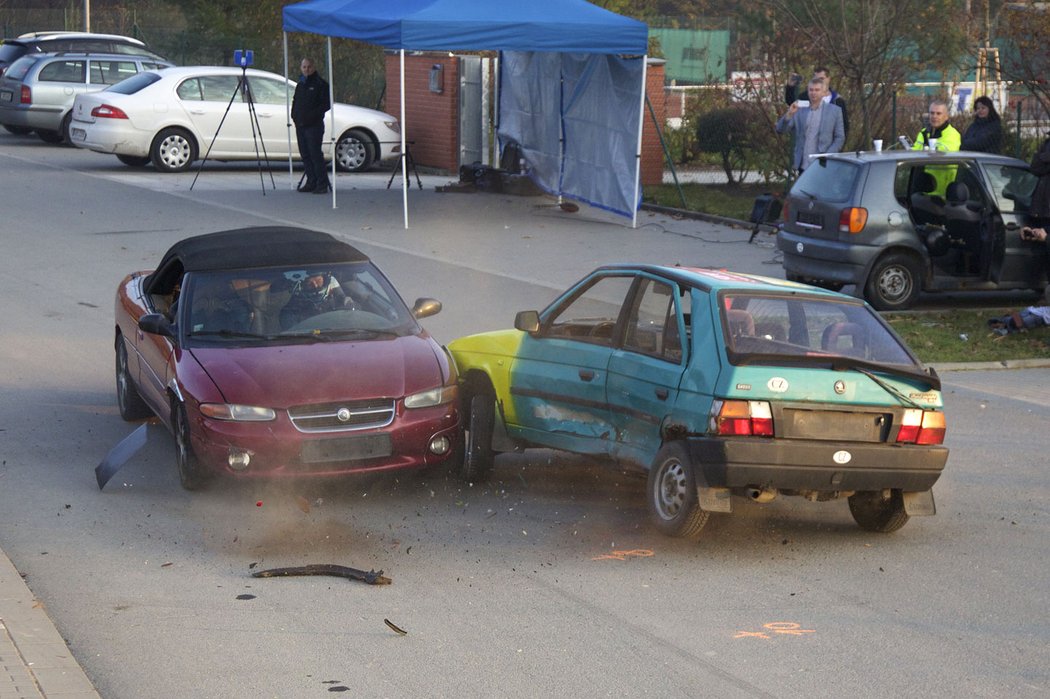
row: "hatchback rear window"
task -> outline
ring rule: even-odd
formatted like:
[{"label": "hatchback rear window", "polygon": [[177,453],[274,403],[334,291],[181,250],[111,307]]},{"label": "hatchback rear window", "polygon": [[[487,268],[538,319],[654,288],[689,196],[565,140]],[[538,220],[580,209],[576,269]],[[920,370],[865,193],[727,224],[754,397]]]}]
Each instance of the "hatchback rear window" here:
[{"label": "hatchback rear window", "polygon": [[114,92],[122,94],[134,94],[148,86],[160,80],[160,76],[154,72],[144,71],[128,78],[116,84],[106,88],[105,92]]},{"label": "hatchback rear window", "polygon": [[792,194],[809,197],[828,202],[846,202],[850,197],[861,167],[855,163],[835,159],[819,158],[807,167],[791,189]]}]

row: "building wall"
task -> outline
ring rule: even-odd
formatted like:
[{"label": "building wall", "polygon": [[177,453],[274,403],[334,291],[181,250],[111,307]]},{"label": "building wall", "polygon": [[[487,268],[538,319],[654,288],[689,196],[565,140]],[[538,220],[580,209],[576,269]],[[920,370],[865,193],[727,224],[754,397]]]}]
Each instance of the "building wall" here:
[{"label": "building wall", "polygon": [[[459,78],[457,58],[445,52],[405,57],[406,115],[406,135],[413,158],[418,165],[456,173],[459,168]],[[664,157],[655,125],[647,106],[643,113],[643,138],[641,172],[641,184],[648,185],[662,183]],[[664,65],[657,60],[648,66],[646,90],[661,129],[667,112],[664,91]],[[400,104],[399,55],[387,53],[385,70],[386,82],[385,111],[400,118]],[[436,65],[442,65],[442,91],[438,94],[430,90],[430,70]]]},{"label": "building wall", "polygon": [[[434,54],[405,56],[405,91],[407,128],[403,125],[411,154],[418,165],[454,172],[458,172],[459,66],[458,58],[435,52]],[[398,54],[387,54],[385,70],[386,80],[385,111],[400,119],[400,63]],[[431,68],[438,65],[442,67],[441,93],[432,92],[430,88]]]}]

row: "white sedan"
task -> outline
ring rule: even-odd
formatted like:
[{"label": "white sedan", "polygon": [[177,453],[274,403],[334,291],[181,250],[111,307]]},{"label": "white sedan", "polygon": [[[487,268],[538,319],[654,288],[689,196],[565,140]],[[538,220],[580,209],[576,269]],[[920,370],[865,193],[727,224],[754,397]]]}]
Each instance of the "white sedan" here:
[{"label": "white sedan", "polygon": [[[115,154],[124,164],[141,167],[151,163],[162,172],[186,171],[199,157],[217,160],[288,159],[289,151],[288,91],[294,92],[295,83],[273,73],[250,69],[244,72],[252,97],[249,102],[241,88],[242,69],[235,67],[171,67],[139,73],[100,92],[78,95],[74,103],[69,133],[73,145],[99,152]],[[332,117],[335,122],[337,168],[343,171],[365,171],[376,161],[396,158],[400,152],[400,127],[396,118],[383,112],[337,102],[325,118],[325,160],[331,160]],[[298,148],[293,127],[290,142],[292,156],[298,160]],[[252,120],[250,107],[258,119]]]}]

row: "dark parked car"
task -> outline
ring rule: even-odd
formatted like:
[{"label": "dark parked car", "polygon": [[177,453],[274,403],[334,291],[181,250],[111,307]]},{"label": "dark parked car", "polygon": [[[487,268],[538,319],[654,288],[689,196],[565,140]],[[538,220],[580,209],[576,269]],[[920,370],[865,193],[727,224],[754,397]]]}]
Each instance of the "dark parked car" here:
[{"label": "dark parked car", "polygon": [[817,502],[846,497],[853,517],[862,528],[885,533],[901,528],[911,515],[934,515],[933,487],[948,457],[940,384],[868,304],[844,295],[789,282],[717,270],[647,265],[615,265],[599,268],[557,298],[543,312],[522,311],[515,320],[515,328],[459,338],[448,345],[460,373],[465,432],[463,475],[471,480],[486,476],[496,452],[543,446],[609,459],[648,471],[647,499],[652,522],[667,535],[691,536],[700,532],[711,512],[730,512],[732,494],[767,503],[779,494],[802,496]]},{"label": "dark parked car", "polygon": [[836,289],[851,283],[878,310],[904,309],[914,304],[921,291],[1043,289],[1047,281],[1041,247],[1020,238],[1036,181],[1025,162],[1007,157],[973,152],[909,151],[840,153],[819,158],[795,181],[785,202],[782,226],[777,238],[786,278]]},{"label": "dark parked car", "polygon": [[418,467],[446,462],[458,449],[457,375],[449,356],[416,321],[441,309],[434,299],[418,299],[411,311],[368,256],[326,234],[302,229],[273,227],[239,229],[189,238],[172,245],[155,271],[133,273],[122,281],[117,291],[115,334],[117,400],[122,417],[131,420],[157,415],[174,435],[178,469],[183,487],[195,490],[216,472],[242,476],[306,476]]}]

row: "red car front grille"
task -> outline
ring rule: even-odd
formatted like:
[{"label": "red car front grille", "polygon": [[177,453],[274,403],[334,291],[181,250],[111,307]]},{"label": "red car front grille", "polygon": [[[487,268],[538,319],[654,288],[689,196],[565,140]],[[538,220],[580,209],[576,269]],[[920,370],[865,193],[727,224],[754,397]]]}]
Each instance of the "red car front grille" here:
[{"label": "red car front grille", "polygon": [[289,417],[297,430],[307,433],[347,431],[383,427],[393,423],[396,403],[393,399],[369,399],[371,400],[335,402],[331,403],[295,406],[288,410]]}]

